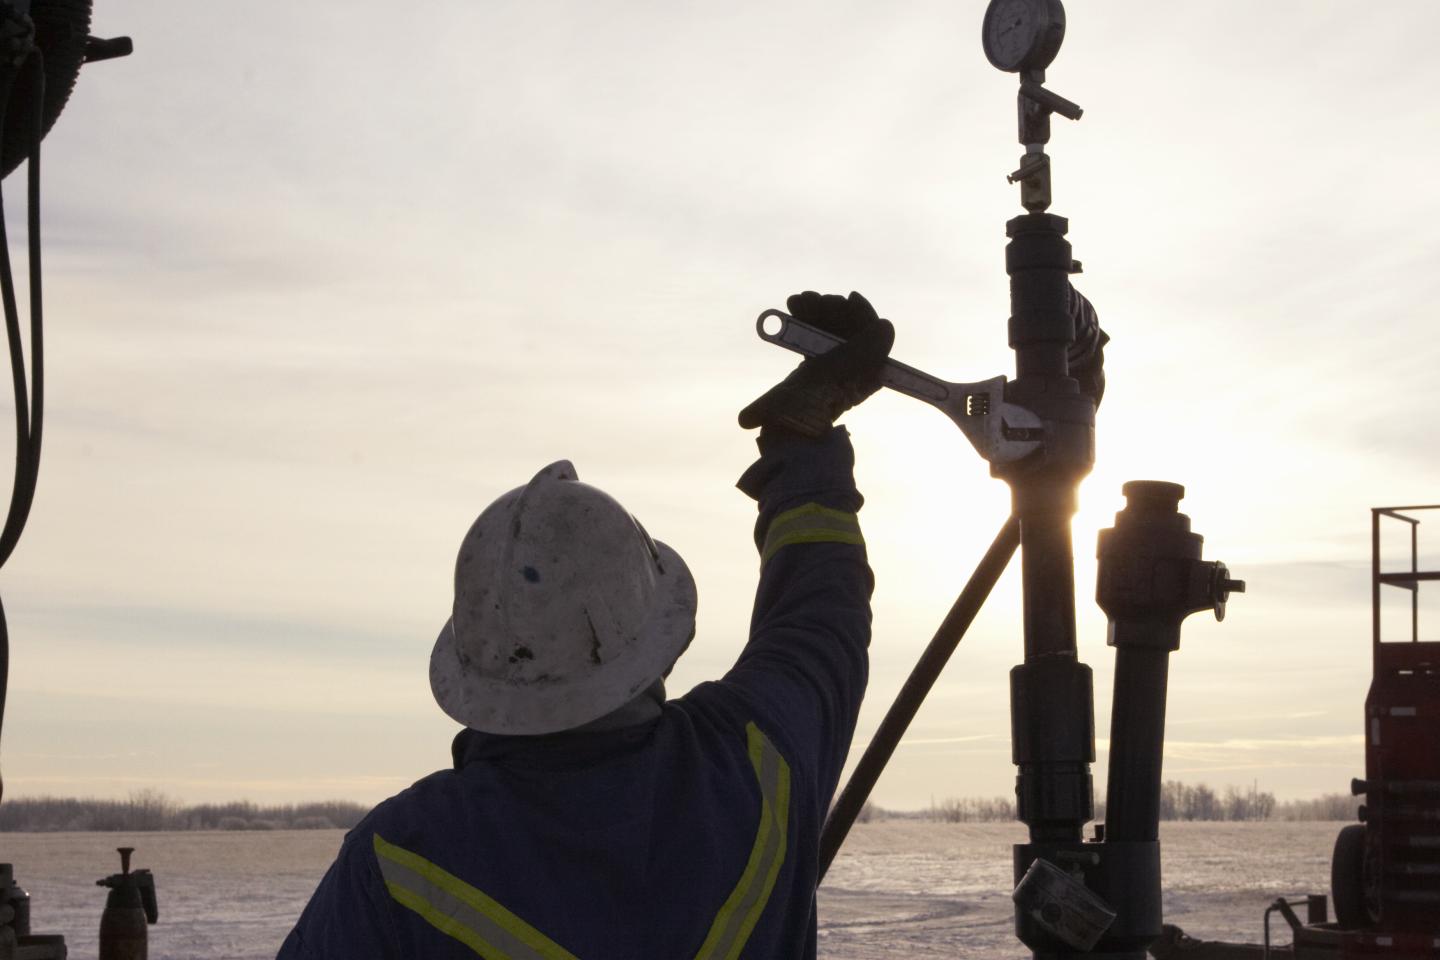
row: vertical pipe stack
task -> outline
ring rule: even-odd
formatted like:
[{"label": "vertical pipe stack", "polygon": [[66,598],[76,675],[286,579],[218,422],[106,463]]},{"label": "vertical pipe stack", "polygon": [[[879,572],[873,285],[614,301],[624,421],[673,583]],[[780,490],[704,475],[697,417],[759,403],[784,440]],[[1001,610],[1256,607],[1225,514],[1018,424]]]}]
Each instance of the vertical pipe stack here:
[{"label": "vertical pipe stack", "polygon": [[1017,814],[1029,827],[1032,841],[1077,841],[1093,810],[1090,764],[1094,761],[1091,669],[1077,660],[1073,563],[1070,524],[1076,505],[1076,486],[1093,465],[1094,405],[1068,374],[1067,351],[1076,334],[1069,310],[1069,277],[1073,266],[1065,218],[1038,212],[1016,217],[1007,224],[1006,267],[1010,277],[1011,309],[1007,335],[1016,355],[1017,376],[1007,387],[1007,401],[1029,408],[1046,424],[1043,450],[1018,464],[998,465],[992,470],[1011,485],[1014,514],[1021,524],[1025,662],[1012,670],[1012,750],[1017,772]]}]

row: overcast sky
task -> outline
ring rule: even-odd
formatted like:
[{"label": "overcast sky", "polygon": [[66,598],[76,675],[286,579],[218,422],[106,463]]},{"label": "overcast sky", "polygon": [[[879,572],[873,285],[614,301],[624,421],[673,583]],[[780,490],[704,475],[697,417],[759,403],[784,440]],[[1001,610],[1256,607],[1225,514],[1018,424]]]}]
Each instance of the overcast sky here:
[{"label": "overcast sky", "polygon": [[[700,585],[699,637],[672,677],[672,694],[725,671],[742,646],[757,567],[750,538],[754,505],[732,487],[754,452],[734,413],[792,366],[794,358],[754,337],[753,317],[797,290],[862,291],[897,325],[896,357],[955,381],[1010,373],[1003,223],[1018,211],[1013,77],[990,68],[979,47],[982,0],[649,2],[210,3],[101,0],[95,32],[134,36],[135,56],[89,67],[45,148],[49,418],[40,488],[26,538],[0,578],[14,649],[2,760],[6,793],[120,796],[149,787],[185,800],[380,799],[447,762],[451,724],[429,698],[426,658],[449,609],[454,553],[468,524],[492,498],[563,456],[687,558]],[[1102,780],[1112,658],[1093,595],[1093,544],[1131,478],[1178,480],[1205,550],[1251,584],[1222,625],[1196,615],[1172,664],[1167,777],[1305,796],[1342,789],[1363,770],[1361,707],[1369,678],[1369,511],[1373,505],[1438,502],[1440,183],[1428,171],[1437,153],[1440,7],[1431,0],[1217,0],[1204,4],[1071,0],[1069,32],[1049,85],[1087,109],[1082,122],[1054,121],[1055,212],[1068,216],[1083,283],[1112,337],[1097,457],[1075,525],[1082,658],[1095,668]],[[1007,512],[1008,495],[945,417],[902,396],[882,395],[850,416],[876,588],[872,683],[857,740],[864,742]],[[886,807],[1011,790],[1007,670],[1021,659],[1017,583],[1006,577],[875,792]]]}]

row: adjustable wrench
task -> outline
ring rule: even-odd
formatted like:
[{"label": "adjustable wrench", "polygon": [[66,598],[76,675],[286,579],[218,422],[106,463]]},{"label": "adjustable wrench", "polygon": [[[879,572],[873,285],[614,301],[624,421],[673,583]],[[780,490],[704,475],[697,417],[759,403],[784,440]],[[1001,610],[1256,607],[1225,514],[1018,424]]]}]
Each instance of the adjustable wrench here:
[{"label": "adjustable wrench", "polygon": [[[1040,446],[1044,431],[1042,421],[1028,409],[1003,401],[1006,377],[1000,376],[982,382],[954,383],[942,380],[890,358],[881,369],[881,385],[931,404],[951,418],[984,459],[991,462],[1011,462],[1025,457]],[[823,354],[844,341],[778,310],[770,309],[759,315],[756,326],[759,338],[808,357]]]}]

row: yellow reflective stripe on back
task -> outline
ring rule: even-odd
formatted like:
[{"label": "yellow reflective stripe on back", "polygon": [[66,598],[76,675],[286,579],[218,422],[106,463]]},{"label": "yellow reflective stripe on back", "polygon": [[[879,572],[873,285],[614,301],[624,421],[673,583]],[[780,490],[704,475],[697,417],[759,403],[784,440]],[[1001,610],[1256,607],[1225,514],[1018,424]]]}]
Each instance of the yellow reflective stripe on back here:
[{"label": "yellow reflective stripe on back", "polygon": [[397,902],[418,914],[435,928],[467,945],[486,960],[577,960],[574,956],[481,891],[418,855],[386,841],[377,832],[373,837],[374,850],[386,886]]},{"label": "yellow reflective stripe on back", "polygon": [[782,547],[796,543],[836,542],[863,546],[864,542],[856,514],[828,508],[816,503],[810,503],[780,514],[770,523],[761,551],[763,564]]},{"label": "yellow reflective stripe on back", "polygon": [[696,956],[696,960],[737,960],[767,903],[786,855],[790,793],[790,769],[784,758],[753,722],[746,725],[749,757],[760,785],[761,801],[760,819],[750,857],[738,883],[718,913],[705,940]]}]

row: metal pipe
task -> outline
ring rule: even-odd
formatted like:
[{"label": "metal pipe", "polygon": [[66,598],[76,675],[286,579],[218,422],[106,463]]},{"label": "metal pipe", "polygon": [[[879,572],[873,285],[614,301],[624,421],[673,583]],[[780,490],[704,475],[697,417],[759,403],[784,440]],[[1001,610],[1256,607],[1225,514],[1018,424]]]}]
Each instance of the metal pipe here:
[{"label": "metal pipe", "polygon": [[828,816],[821,834],[818,883],[824,876],[884,768],[930,690],[1011,559],[1020,541],[1019,522],[1011,516],[1000,530],[913,669],[887,712]]},{"label": "metal pipe", "polygon": [[1007,386],[1007,400],[1030,409],[1045,422],[1046,437],[1043,454],[1014,465],[991,467],[1012,489],[1012,511],[1021,524],[1024,662],[1011,673],[1012,758],[1017,767],[1017,817],[1028,825],[1031,843],[1077,843],[1094,810],[1089,765],[1094,760],[1092,674],[1077,658],[1073,550],[1070,525],[1076,506],[1076,487],[1093,463],[1094,403],[1068,374],[1068,349],[1075,336],[1075,320],[1070,314],[1070,275],[1073,265],[1065,218],[1033,212],[1007,222],[1006,268],[1010,278],[1011,310],[1007,336],[1016,358],[1016,379]]},{"label": "metal pipe", "polygon": [[1381,511],[1372,509],[1372,670],[1372,675],[1379,675],[1379,650],[1381,631],[1380,600],[1380,523]]},{"label": "metal pipe", "polygon": [[[1418,580],[1411,585],[1412,603],[1412,642],[1419,642],[1418,631],[1418,599],[1419,589]],[[1418,522],[1412,524],[1410,529],[1411,563],[1411,568],[1410,572],[1413,576],[1418,574]]]},{"label": "metal pipe", "polygon": [[1116,653],[1105,824],[1107,841],[1157,841],[1158,833],[1169,655],[1169,649],[1140,647],[1119,647]]},{"label": "metal pipe", "polygon": [[1040,491],[1044,499],[1024,495],[1015,497],[1020,526],[1023,602],[1024,648],[1026,661],[1056,655],[1076,656],[1075,593],[1070,523],[1074,493],[1068,485]]}]

